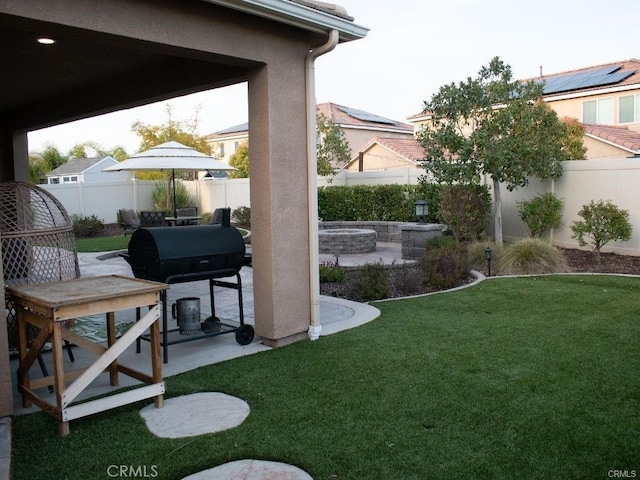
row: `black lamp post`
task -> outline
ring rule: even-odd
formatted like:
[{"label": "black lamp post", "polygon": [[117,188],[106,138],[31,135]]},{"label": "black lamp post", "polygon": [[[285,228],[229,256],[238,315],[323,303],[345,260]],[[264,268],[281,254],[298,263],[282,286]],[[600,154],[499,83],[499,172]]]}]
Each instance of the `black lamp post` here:
[{"label": "black lamp post", "polygon": [[428,213],[428,205],[426,201],[421,199],[422,200],[417,200],[414,204],[415,211],[415,215],[417,216],[419,224],[425,224]]},{"label": "black lamp post", "polygon": [[493,251],[491,247],[487,246],[485,250],[485,257],[487,261],[488,267],[488,276],[491,276],[491,264],[493,256]]}]

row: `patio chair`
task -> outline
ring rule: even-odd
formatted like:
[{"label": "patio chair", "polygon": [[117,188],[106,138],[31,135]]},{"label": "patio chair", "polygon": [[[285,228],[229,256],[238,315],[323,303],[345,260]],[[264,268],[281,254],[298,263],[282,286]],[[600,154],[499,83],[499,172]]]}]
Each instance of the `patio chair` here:
[{"label": "patio chair", "polygon": [[165,211],[140,211],[140,227],[160,227],[165,226]]},{"label": "patio chair", "polygon": [[132,233],[140,227],[140,220],[135,210],[131,209],[119,209],[119,214],[121,221],[121,226],[123,227],[125,236]]},{"label": "patio chair", "polygon": [[230,206],[226,208],[218,208],[214,210],[210,224],[220,224],[229,225],[230,223],[231,211]]},{"label": "patio chair", "polygon": [[[197,207],[186,207],[184,208],[180,208],[176,209],[176,219],[180,217],[198,217],[198,211]],[[192,219],[188,220],[176,220],[175,224],[178,226],[193,225],[198,225],[199,221],[196,219]]]}]

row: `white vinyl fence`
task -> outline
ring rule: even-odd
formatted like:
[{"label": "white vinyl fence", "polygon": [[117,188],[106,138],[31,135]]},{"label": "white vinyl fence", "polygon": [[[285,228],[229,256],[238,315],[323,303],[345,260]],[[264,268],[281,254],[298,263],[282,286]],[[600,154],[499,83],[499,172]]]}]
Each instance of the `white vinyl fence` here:
[{"label": "white vinyl fence", "polygon": [[[574,248],[578,246],[572,235],[570,226],[573,221],[579,220],[578,211],[591,200],[610,200],[620,208],[628,210],[634,231],[631,241],[625,242],[611,242],[602,251],[640,256],[640,158],[605,159],[563,162],[564,174],[557,182],[544,182],[532,181],[529,186],[509,192],[503,187],[503,233],[506,241],[527,237],[527,231],[517,212],[517,201],[532,199],[537,193],[552,192],[563,201],[563,223],[561,227],[553,230],[550,236],[553,243],[558,246]],[[135,180],[124,183],[41,185],[59,199],[70,214],[95,215],[106,223],[115,223],[118,209],[154,210],[151,194],[156,182]],[[250,206],[249,179],[220,180],[183,182],[197,200],[199,212],[211,212],[216,208]],[[333,177],[318,178],[318,186],[373,184],[416,184],[425,170],[406,168],[393,170],[370,172],[342,172]]]},{"label": "white vinyl fence", "polygon": [[[74,184],[40,185],[59,199],[69,214],[88,216],[94,215],[106,223],[116,223],[118,210],[126,208],[137,210],[155,210],[151,195],[157,181],[141,180],[134,180],[125,182],[114,182],[95,184]],[[243,206],[250,207],[250,179],[218,179],[216,180],[186,181],[182,182],[195,199],[199,213],[212,212],[217,208],[228,207],[233,209]],[[322,177],[318,179],[318,186],[339,185],[409,183],[415,184],[424,171],[420,169],[399,169],[390,171],[370,172],[342,172],[333,177]]]},{"label": "white vinyl fence", "polygon": [[602,252],[611,252],[640,256],[640,158],[627,158],[625,159],[596,159],[580,161],[563,161],[564,175],[557,182],[533,182],[527,187],[510,192],[503,188],[501,192],[503,200],[503,232],[505,240],[513,240],[527,236],[526,227],[519,217],[516,202],[530,199],[539,193],[552,192],[563,201],[563,222],[560,228],[554,229],[551,233],[551,240],[555,246],[577,248],[577,242],[572,237],[571,224],[582,219],[577,215],[583,206],[593,200],[609,200],[622,209],[628,210],[630,222],[633,228],[632,238],[626,242],[611,242],[603,248]]}]

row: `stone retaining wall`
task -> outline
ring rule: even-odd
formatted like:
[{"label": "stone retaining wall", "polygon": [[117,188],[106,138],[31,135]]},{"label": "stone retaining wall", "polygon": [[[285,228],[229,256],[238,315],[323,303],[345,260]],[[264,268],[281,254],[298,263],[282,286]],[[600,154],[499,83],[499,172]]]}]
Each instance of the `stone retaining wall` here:
[{"label": "stone retaining wall", "polygon": [[319,229],[343,229],[341,228],[365,229],[374,230],[377,235],[377,240],[383,242],[395,242],[400,243],[402,240],[402,234],[400,229],[402,225],[411,225],[403,222],[394,222],[372,221],[368,222],[350,221],[333,221],[329,222],[319,222]]},{"label": "stone retaining wall", "polygon": [[370,229],[341,228],[339,229],[323,229],[319,231],[318,239],[319,241],[319,253],[324,254],[333,254],[337,255],[367,253],[376,251],[376,232]]},{"label": "stone retaining wall", "polygon": [[426,244],[429,239],[442,235],[446,225],[440,224],[404,224],[401,229],[402,237],[402,258],[416,260],[424,256],[426,252]]},{"label": "stone retaining wall", "polygon": [[396,242],[402,244],[402,259],[413,260],[421,258],[426,253],[426,242],[431,238],[441,235],[447,226],[440,224],[422,224],[402,222],[364,221],[335,221],[333,222],[319,222],[319,229],[365,229],[374,230],[377,235],[377,240],[383,242]]}]

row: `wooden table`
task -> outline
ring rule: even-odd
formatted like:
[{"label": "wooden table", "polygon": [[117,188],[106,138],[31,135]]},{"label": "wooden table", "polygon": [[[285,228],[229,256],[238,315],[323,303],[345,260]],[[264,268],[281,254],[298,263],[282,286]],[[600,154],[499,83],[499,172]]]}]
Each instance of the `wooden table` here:
[{"label": "wooden table", "polygon": [[[18,390],[22,394],[24,406],[29,407],[33,403],[56,418],[59,423],[59,433],[63,436],[69,433],[69,421],[119,406],[154,397],[154,403],[157,408],[163,407],[164,385],[159,341],[160,293],[168,288],[168,284],[113,275],[54,282],[22,285],[7,288],[15,304],[18,325],[20,364],[18,370]],[[70,404],[102,373],[109,371],[111,386],[118,386],[118,373],[122,373],[148,384],[135,389],[75,405]],[[118,357],[148,328],[150,329],[152,374],[148,375],[118,363]],[[107,325],[107,347],[71,332],[66,326],[68,320],[81,316],[91,315],[105,313]],[[99,356],[87,369],[65,372],[62,348],[64,339]],[[116,341],[115,335],[115,311],[138,307],[149,307],[149,312]],[[46,341],[51,341],[53,364],[53,375],[39,379],[29,380],[29,371]],[[56,401],[54,405],[38,395],[34,390],[54,385]],[[26,333],[27,323],[40,328],[39,334],[28,347]]]}]

